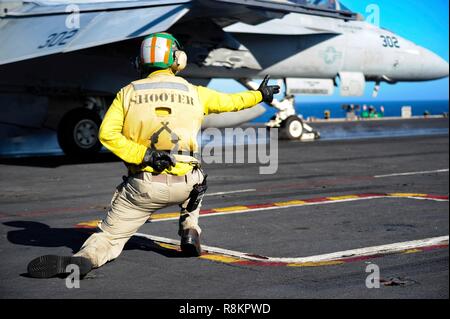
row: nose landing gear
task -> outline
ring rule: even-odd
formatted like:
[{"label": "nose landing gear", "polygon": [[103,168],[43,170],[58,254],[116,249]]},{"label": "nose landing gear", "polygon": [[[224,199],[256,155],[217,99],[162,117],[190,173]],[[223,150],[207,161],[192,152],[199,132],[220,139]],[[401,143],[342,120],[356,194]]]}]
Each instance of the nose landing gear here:
[{"label": "nose landing gear", "polygon": [[320,138],[320,133],[307,124],[297,115],[294,107],[295,99],[293,95],[286,95],[283,100],[279,101],[275,98],[272,102],[271,105],[277,109],[278,111],[270,121],[266,123],[266,126],[270,128],[280,128],[279,138],[283,139],[307,141],[312,141]]},{"label": "nose landing gear", "polygon": [[[320,133],[304,122],[297,114],[294,106],[295,104],[295,96],[285,94],[284,98],[280,101],[275,99],[269,104],[279,111],[271,118],[271,120],[264,125],[269,128],[279,128],[279,138],[289,140],[312,141],[316,140],[320,138]],[[248,79],[240,79],[239,82],[249,89],[254,90],[258,88],[257,84]]]}]

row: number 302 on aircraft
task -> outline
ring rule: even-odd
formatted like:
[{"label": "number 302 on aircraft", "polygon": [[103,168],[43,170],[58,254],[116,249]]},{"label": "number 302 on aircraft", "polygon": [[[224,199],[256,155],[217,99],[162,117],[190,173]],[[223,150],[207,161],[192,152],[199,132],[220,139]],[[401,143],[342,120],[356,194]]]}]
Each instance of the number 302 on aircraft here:
[{"label": "number 302 on aircraft", "polygon": [[69,39],[73,37],[78,31],[80,29],[76,29],[74,30],[69,31],[65,31],[58,33],[53,33],[48,36],[46,42],[38,47],[38,49],[40,49],[48,47],[49,48],[58,45],[58,46],[65,45]]},{"label": "number 302 on aircraft", "polygon": [[392,37],[390,36],[380,35],[380,39],[381,37],[383,40],[383,47],[398,48],[400,48],[399,42],[397,38],[393,36]]}]

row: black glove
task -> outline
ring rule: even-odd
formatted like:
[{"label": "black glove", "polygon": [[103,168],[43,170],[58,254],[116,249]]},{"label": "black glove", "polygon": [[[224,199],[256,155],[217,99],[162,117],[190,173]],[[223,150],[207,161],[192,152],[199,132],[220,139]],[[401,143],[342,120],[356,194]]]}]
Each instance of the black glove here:
[{"label": "black glove", "polygon": [[269,75],[266,75],[264,79],[258,89],[261,93],[263,98],[263,101],[267,103],[271,103],[273,99],[273,95],[279,93],[280,91],[280,86],[276,85],[272,85],[272,86],[267,85],[270,77]]},{"label": "black glove", "polygon": [[143,164],[150,166],[157,172],[161,172],[168,168],[172,166],[175,166],[176,161],[174,157],[172,155],[165,151],[160,151],[152,149],[148,148],[144,157]]}]

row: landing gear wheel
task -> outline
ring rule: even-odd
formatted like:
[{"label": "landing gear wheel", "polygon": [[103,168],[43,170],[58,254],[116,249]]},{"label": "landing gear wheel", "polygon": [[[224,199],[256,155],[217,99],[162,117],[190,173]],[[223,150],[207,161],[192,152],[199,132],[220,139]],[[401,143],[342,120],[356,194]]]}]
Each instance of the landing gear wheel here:
[{"label": "landing gear wheel", "polygon": [[98,139],[98,135],[101,119],[97,113],[91,110],[84,108],[77,108],[69,112],[64,116],[59,124],[57,135],[59,144],[66,155],[79,156],[85,157],[97,153],[101,148],[101,144]]},{"label": "landing gear wheel", "polygon": [[293,115],[294,116],[290,116],[280,124],[280,138],[282,139],[293,140],[299,140],[302,136],[304,132],[304,128],[302,120],[297,116]]}]

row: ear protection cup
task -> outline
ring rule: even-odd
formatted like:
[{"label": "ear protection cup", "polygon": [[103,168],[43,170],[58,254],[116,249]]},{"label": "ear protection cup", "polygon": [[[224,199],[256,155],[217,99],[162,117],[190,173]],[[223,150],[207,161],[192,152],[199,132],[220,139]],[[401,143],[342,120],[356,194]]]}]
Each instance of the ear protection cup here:
[{"label": "ear protection cup", "polygon": [[185,52],[180,50],[176,50],[175,52],[174,50],[174,62],[171,67],[173,71],[178,72],[182,71],[186,67],[187,63],[187,56]]}]

